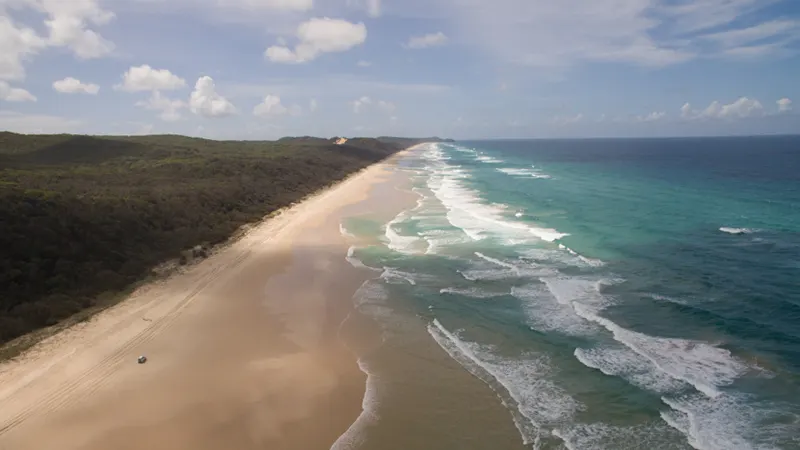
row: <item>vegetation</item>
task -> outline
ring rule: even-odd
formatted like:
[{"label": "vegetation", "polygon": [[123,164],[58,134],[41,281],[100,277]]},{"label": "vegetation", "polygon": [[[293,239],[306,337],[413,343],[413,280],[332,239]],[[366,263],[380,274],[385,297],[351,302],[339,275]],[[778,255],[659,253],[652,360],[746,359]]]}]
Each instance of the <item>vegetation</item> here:
[{"label": "vegetation", "polygon": [[67,135],[29,136],[0,132],[0,343],[53,324],[82,311],[96,307],[101,299],[115,298],[135,283],[147,277],[159,263],[179,257],[186,249],[222,243],[244,224],[255,221],[416,142],[408,139],[352,139],[344,145],[334,145],[330,139],[308,138],[286,138],[275,142],[229,141],[224,142],[178,136],[102,137]]}]

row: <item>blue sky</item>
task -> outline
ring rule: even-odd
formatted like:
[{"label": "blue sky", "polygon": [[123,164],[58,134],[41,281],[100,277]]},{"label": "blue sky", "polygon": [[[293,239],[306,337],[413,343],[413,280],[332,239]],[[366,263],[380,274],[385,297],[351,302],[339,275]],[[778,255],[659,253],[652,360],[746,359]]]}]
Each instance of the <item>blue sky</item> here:
[{"label": "blue sky", "polygon": [[681,136],[800,132],[800,114],[792,101],[800,97],[800,0],[0,0],[0,129],[34,133],[66,132],[101,134],[175,133],[223,139],[271,139],[287,135],[439,135],[465,139],[501,137]]}]

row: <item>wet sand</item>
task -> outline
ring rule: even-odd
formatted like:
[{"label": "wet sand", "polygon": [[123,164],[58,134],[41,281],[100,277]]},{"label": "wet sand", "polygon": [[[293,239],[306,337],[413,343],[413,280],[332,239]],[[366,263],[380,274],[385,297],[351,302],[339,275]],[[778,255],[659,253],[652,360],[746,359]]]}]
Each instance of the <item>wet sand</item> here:
[{"label": "wet sand", "polygon": [[[359,209],[400,209],[414,197],[384,187],[398,181],[390,162],[374,166],[252,228],[244,237],[178,276],[139,289],[129,299],[93,318],[40,343],[22,357],[0,365],[0,450],[83,449],[328,449],[360,414],[365,379],[353,355],[338,337],[340,323],[353,312],[352,294],[370,274],[354,268],[343,259],[349,246],[339,231],[340,218]],[[141,353],[150,358],[146,364],[135,363]],[[366,342],[371,338],[368,330],[361,334]]]}]

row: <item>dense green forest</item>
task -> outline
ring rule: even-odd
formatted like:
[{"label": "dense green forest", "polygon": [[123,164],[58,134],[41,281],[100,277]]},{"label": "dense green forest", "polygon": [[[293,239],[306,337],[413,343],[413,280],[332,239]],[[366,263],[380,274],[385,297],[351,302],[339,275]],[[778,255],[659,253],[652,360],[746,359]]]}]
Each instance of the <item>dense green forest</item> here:
[{"label": "dense green forest", "polygon": [[151,274],[154,267],[198,245],[208,246],[225,241],[240,227],[292,203],[418,141],[398,138],[352,139],[344,145],[335,145],[333,140],[307,137],[285,138],[275,142],[217,141],[179,136],[101,137],[69,135],[23,135],[0,132],[0,343],[54,324],[81,311],[98,308],[98,303],[121,292]]}]

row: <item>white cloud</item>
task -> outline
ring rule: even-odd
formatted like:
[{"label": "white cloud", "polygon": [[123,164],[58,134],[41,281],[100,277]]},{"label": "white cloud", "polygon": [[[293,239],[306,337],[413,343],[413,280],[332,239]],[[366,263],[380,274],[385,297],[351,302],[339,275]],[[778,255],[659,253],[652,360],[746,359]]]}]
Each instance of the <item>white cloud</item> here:
[{"label": "white cloud", "polygon": [[707,107],[701,111],[694,110],[688,102],[681,107],[681,117],[685,119],[737,119],[765,116],[765,111],[763,106],[758,100],[745,97],[741,97],[731,104],[723,104],[718,101],[714,101]]},{"label": "white cloud", "polygon": [[[656,67],[681,63],[702,56],[720,55],[741,57],[758,53],[779,54],[799,39],[798,20],[773,20],[774,16],[765,15],[759,10],[777,1],[771,0],[496,0],[433,0],[450,23],[449,37],[460,44],[471,44],[504,61],[519,64],[560,69],[591,61],[628,63]],[[421,8],[423,0],[407,0]],[[736,23],[736,30],[721,32]],[[738,29],[738,23],[748,24],[746,28]],[[771,40],[769,47],[764,47],[764,40]]]},{"label": "white cloud", "polygon": [[686,119],[690,118],[695,114],[693,110],[692,109],[691,104],[687,102],[682,106],[680,110],[682,119],[683,118],[687,118]]},{"label": "white cloud", "polygon": [[[114,18],[114,14],[101,8],[98,0],[6,0],[0,2],[0,79],[9,80],[20,80],[25,78],[24,62],[40,51],[48,47],[64,47],[70,49],[74,55],[81,59],[99,58],[112,52],[116,46],[88,27],[92,25],[104,25]],[[16,25],[10,14],[4,7],[10,7],[16,10],[27,8],[47,16],[39,28],[48,31],[46,36],[39,35],[34,28]]]},{"label": "white cloud", "polygon": [[48,115],[34,114],[29,115],[11,111],[0,111],[0,129],[21,133],[45,134],[73,132],[83,124],[81,120],[68,119],[61,117]]},{"label": "white cloud", "polygon": [[316,99],[312,99],[310,100],[309,109],[312,113],[313,112],[317,111],[318,108],[318,104]]},{"label": "white cloud", "polygon": [[800,21],[790,20],[774,20],[743,28],[731,29],[702,36],[706,40],[716,44],[722,56],[738,59],[751,59],[779,55],[788,51],[786,47],[800,39]]},{"label": "white cloud", "polygon": [[783,113],[792,111],[792,100],[788,98],[782,98],[776,102],[778,106],[778,109],[779,113]]},{"label": "white cloud", "polygon": [[[553,68],[562,68],[589,61],[607,61],[633,63],[648,66],[661,66],[685,61],[692,58],[695,52],[692,48],[682,48],[671,35],[661,41],[652,37],[652,31],[661,25],[654,13],[659,0],[620,0],[608,1],[586,0],[497,0],[489,2],[482,0],[439,0],[448,5],[447,11],[453,21],[451,33],[453,40],[481,48],[496,58],[516,64]],[[665,23],[661,34],[667,34],[668,28]]]},{"label": "white cloud", "polygon": [[186,83],[184,79],[172,74],[169,70],[163,69],[154,69],[148,65],[143,65],[136,67],[130,67],[128,71],[123,75],[123,84],[115,86],[115,89],[119,89],[130,92],[145,91],[168,90],[173,90],[185,87]]},{"label": "white cloud", "polygon": [[0,80],[21,80],[25,78],[25,70],[23,62],[28,59],[46,46],[46,42],[36,34],[33,29],[25,27],[19,27],[13,22],[9,16],[2,15],[2,10],[0,10]]},{"label": "white cloud", "polygon": [[637,116],[635,121],[642,122],[653,122],[661,120],[666,117],[666,112],[655,112],[655,111],[643,116]]},{"label": "white cloud", "polygon": [[419,49],[431,47],[444,45],[448,40],[447,36],[442,32],[438,32],[419,36],[411,36],[405,46],[405,47],[413,49]]},{"label": "white cloud", "polygon": [[195,85],[195,89],[191,94],[189,104],[191,111],[195,114],[209,118],[213,118],[229,116],[236,113],[236,109],[232,103],[216,92],[216,87],[212,78],[208,76],[204,76],[199,78]]},{"label": "white cloud", "polygon": [[794,33],[795,35],[800,27],[800,22],[792,20],[772,20],[774,21],[764,22],[750,27],[744,28],[733,29],[706,35],[702,38],[713,41],[727,48],[740,46],[752,43],[761,40]]},{"label": "white cloud", "polygon": [[222,7],[230,7],[238,9],[255,10],[271,10],[294,11],[302,12],[311,10],[313,7],[313,0],[219,0],[218,5]]},{"label": "white cloud", "polygon": [[278,116],[287,114],[290,110],[282,104],[280,97],[273,95],[267,95],[262,103],[258,104],[253,110],[253,114],[260,117],[271,116]]},{"label": "white cloud", "polygon": [[92,95],[98,94],[100,87],[96,84],[88,83],[84,83],[72,77],[68,77],[57,81],[52,84],[54,90],[62,93],[66,93],[70,94],[81,93]]},{"label": "white cloud", "polygon": [[170,122],[180,120],[181,118],[180,110],[189,106],[183,101],[170,99],[162,96],[161,92],[154,91],[151,96],[147,101],[140,101],[135,104],[150,110],[162,111],[159,116],[162,120]]},{"label": "white cloud", "polygon": [[296,32],[296,36],[299,41],[293,50],[284,45],[271,46],[266,51],[265,55],[270,61],[278,63],[302,63],[311,61],[324,53],[344,52],[364,43],[367,36],[366,26],[362,23],[353,23],[339,19],[326,18],[314,18],[299,25]]},{"label": "white cloud", "polygon": [[352,102],[351,103],[354,113],[359,113],[363,111],[366,107],[372,104],[372,101],[368,96],[364,96]]},{"label": "white cloud", "polygon": [[675,2],[662,2],[656,3],[659,11],[674,21],[675,31],[684,33],[695,32],[711,29],[731,23],[739,17],[753,12],[771,2],[762,0],[682,0]]},{"label": "white cloud", "polygon": [[372,63],[369,62],[364,60],[361,60],[357,62],[357,66],[360,67],[368,67],[372,66]]},{"label": "white cloud", "polygon": [[22,102],[29,101],[33,102],[37,101],[37,98],[25,89],[11,87],[6,81],[0,81],[0,101],[17,102]]},{"label": "white cloud", "polygon": [[98,0],[39,0],[29,2],[35,7],[49,16],[45,23],[49,33],[48,41],[51,45],[69,47],[77,57],[83,59],[99,58],[114,51],[115,45],[93,30],[88,28],[91,24],[98,25],[105,25],[115,17],[114,13],[101,9]]}]

